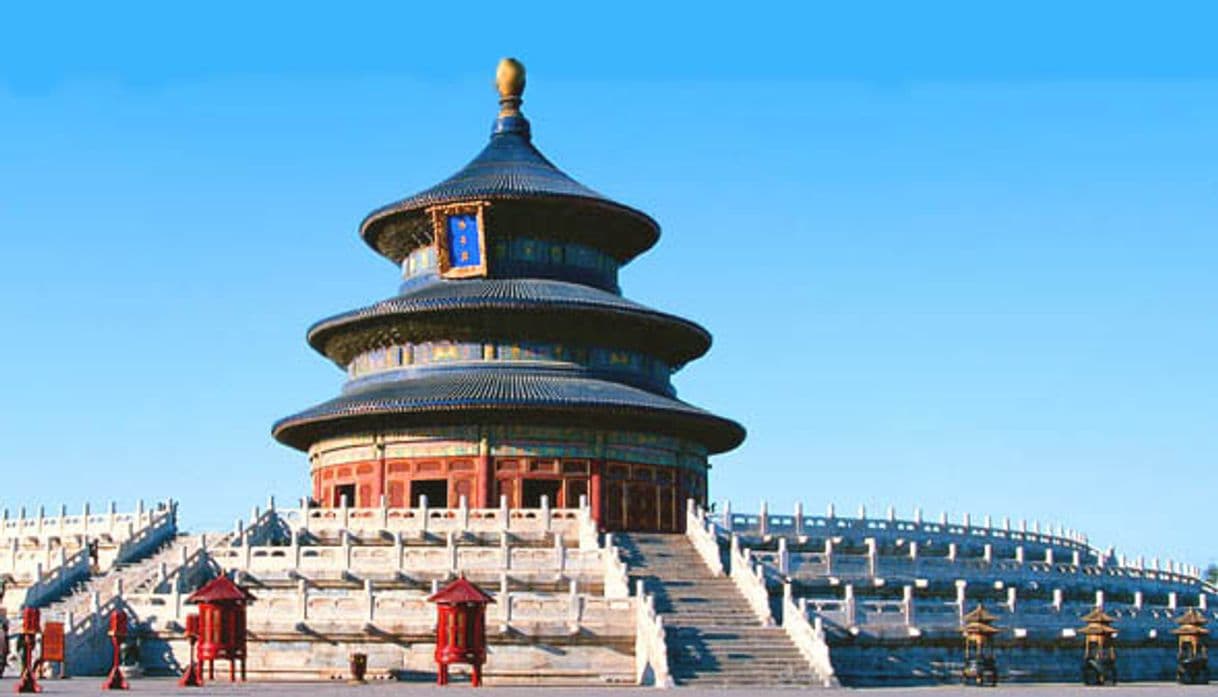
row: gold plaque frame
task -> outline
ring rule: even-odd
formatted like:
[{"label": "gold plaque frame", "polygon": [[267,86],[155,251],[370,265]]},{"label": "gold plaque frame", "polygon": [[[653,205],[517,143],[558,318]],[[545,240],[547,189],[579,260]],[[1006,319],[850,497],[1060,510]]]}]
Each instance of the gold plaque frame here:
[{"label": "gold plaque frame", "polygon": [[[428,209],[432,219],[433,235],[439,273],[442,278],[454,279],[486,276],[489,251],[486,244],[486,221],[485,210],[491,205],[487,200],[434,206]],[[476,265],[454,267],[448,253],[449,245],[449,234],[447,220],[448,216],[473,214],[476,218],[478,231],[478,244],[480,252],[480,263]]]}]

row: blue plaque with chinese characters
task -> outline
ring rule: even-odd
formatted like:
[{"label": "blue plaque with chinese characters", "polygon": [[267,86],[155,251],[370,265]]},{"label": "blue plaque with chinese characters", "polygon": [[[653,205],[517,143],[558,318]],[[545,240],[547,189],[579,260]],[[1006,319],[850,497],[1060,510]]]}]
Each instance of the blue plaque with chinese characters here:
[{"label": "blue plaque with chinese characters", "polygon": [[487,203],[479,202],[468,204],[456,204],[433,208],[432,213],[440,275],[445,278],[465,278],[486,275],[487,267],[485,219],[484,214]]},{"label": "blue plaque with chinese characters", "polygon": [[459,214],[447,216],[447,235],[449,267],[455,269],[478,267],[482,265],[481,237],[478,222],[478,216],[474,214]]}]

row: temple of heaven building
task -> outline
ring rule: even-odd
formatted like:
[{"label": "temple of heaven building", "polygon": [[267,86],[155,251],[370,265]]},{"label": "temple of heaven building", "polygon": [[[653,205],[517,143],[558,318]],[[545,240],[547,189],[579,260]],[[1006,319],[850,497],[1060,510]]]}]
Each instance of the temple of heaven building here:
[{"label": "temple of heaven building", "polygon": [[708,456],[738,447],[745,435],[741,425],[678,400],[670,376],[709,349],[711,335],[698,324],[624,299],[618,285],[618,269],[657,242],[660,228],[651,217],[585,187],[555,167],[532,144],[529,121],[520,112],[526,73],[517,61],[505,58],[496,75],[501,107],[488,144],[465,168],[435,186],[371,212],[360,225],[360,236],[371,248],[400,267],[402,281],[397,296],[317,322],[308,332],[308,344],[348,372],[342,395],[275,423],[272,433],[280,442],[308,453],[316,506],[415,506],[424,498],[431,507],[495,507],[504,497],[511,507],[575,507],[585,496],[602,529],[675,531],[684,528],[683,502],[689,497],[706,504]]}]

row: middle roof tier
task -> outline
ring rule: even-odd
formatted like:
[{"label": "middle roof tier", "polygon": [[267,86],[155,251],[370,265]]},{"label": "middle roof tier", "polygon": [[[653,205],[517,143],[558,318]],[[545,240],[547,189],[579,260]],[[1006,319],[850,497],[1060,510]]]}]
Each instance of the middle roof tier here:
[{"label": "middle roof tier", "polygon": [[308,330],[308,340],[311,346],[343,368],[362,352],[403,342],[433,339],[458,340],[479,340],[518,339],[534,341],[559,341],[611,346],[645,352],[667,362],[675,369],[707,352],[711,342],[710,334],[698,324],[648,307],[594,287],[557,280],[515,279],[440,280],[412,288],[407,292],[372,305],[321,320]]}]

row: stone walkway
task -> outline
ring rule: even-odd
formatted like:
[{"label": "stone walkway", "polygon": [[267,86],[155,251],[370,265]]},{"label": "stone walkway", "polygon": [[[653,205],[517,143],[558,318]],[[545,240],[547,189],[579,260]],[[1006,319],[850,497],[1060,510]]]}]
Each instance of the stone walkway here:
[{"label": "stone walkway", "polygon": [[[473,697],[490,693],[507,697],[536,697],[541,692],[557,696],[592,697],[656,697],[655,688],[566,688],[511,687],[472,689],[466,686],[439,688],[435,686],[393,682],[371,683],[364,686],[351,686],[341,683],[251,683],[233,686],[226,683],[215,683],[202,688],[183,689],[177,687],[175,679],[133,679],[130,693],[146,695],[247,695],[251,697],[266,695],[341,696],[345,697],[405,695],[449,695]],[[1166,683],[1135,683],[1112,688],[1085,688],[1080,685],[1048,684],[1020,684],[981,689],[950,686],[935,686],[912,688],[875,688],[855,690],[843,689],[843,693],[874,695],[878,697],[985,697],[1089,697],[1119,695],[1134,697],[1181,697],[1218,695],[1218,685],[1207,687],[1184,687]],[[42,683],[44,695],[98,695],[101,678],[76,678],[63,681],[48,680]],[[794,694],[794,690],[699,688],[677,688],[667,693],[680,697],[712,697],[726,695],[746,697],[788,693]],[[10,693],[15,682],[9,675],[0,681],[0,693]]]}]

